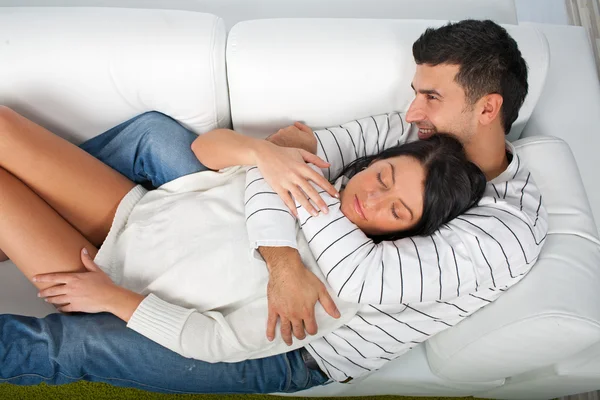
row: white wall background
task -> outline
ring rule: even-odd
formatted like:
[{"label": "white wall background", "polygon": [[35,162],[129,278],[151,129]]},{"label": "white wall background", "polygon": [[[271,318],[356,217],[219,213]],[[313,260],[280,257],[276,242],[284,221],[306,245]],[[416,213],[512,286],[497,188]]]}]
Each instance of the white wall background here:
[{"label": "white wall background", "polygon": [[518,20],[523,21],[554,24],[564,25],[568,25],[568,15],[566,9],[565,0],[515,0]]}]

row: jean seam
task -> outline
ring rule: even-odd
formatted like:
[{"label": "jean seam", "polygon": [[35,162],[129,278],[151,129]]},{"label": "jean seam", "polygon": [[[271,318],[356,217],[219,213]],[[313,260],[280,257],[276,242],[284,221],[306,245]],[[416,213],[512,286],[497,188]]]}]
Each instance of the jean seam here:
[{"label": "jean seam", "polygon": [[286,383],[283,392],[288,392],[290,388],[292,380],[292,376],[293,372],[292,370],[291,363],[288,357],[288,354],[284,354],[284,359],[286,364],[287,370],[286,379]]},{"label": "jean seam", "polygon": [[201,392],[193,391],[184,391],[162,388],[162,387],[145,384],[134,380],[118,378],[112,378],[91,374],[84,374],[78,377],[74,377],[61,372],[58,372],[48,377],[38,374],[22,374],[7,378],[0,378],[0,382],[11,383],[11,381],[25,377],[36,377],[46,381],[52,380],[58,375],[62,376],[68,379],[76,381],[81,381],[85,377],[90,377],[97,378],[103,382],[108,383],[110,381],[114,381],[132,383],[138,386],[138,389],[147,388],[152,388],[172,393],[185,394],[197,394]]}]

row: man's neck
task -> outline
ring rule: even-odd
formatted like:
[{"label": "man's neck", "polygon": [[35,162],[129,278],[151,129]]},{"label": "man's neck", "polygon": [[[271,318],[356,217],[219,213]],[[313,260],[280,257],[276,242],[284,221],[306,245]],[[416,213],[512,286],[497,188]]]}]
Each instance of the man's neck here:
[{"label": "man's neck", "polygon": [[488,131],[476,133],[473,138],[465,148],[468,158],[480,168],[485,175],[487,180],[489,181],[495,178],[505,171],[508,167],[508,159],[506,153],[505,136],[503,131],[499,130],[486,130]]}]

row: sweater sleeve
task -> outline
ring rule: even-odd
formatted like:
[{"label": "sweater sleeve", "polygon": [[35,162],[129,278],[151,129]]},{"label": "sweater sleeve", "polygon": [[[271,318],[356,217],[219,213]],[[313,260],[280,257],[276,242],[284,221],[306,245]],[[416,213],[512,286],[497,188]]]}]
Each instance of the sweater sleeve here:
[{"label": "sweater sleeve", "polygon": [[[336,180],[340,175],[344,167],[359,157],[376,154],[382,150],[405,142],[408,130],[401,114],[396,112],[360,119],[341,125],[320,130],[314,132],[317,139],[317,155],[330,163],[330,167],[321,170],[322,174],[330,181]],[[264,179],[257,167],[250,167],[247,173],[245,195],[245,208],[247,228],[252,251],[261,246],[288,246],[297,249],[296,236],[296,221],[283,202]],[[323,196],[324,191],[316,186],[317,192]],[[334,203],[335,199],[326,203],[330,205]],[[301,207],[297,202],[297,208]],[[257,253],[253,254],[258,257]]]},{"label": "sweater sleeve", "polygon": [[[167,302],[153,294],[149,294],[138,307],[130,319],[127,326],[157,343],[186,357],[212,362],[226,361],[233,357],[250,354],[262,345],[269,344],[265,337],[264,343],[255,343],[258,336],[251,331],[256,329],[258,324],[249,320],[253,313],[236,315],[237,320],[231,321],[221,313],[216,311],[208,311],[203,313]],[[262,337],[266,336],[264,327],[261,323]]]},{"label": "sweater sleeve", "polygon": [[356,313],[358,309],[356,305],[335,299],[341,315],[339,319],[330,318],[319,303],[315,309],[315,315],[319,328],[318,335],[309,335],[303,340],[295,339],[290,347],[282,339],[278,328],[275,339],[271,341],[266,340],[267,304],[267,297],[260,297],[227,313],[215,311],[200,312],[166,302],[154,294],[149,294],[142,302],[131,317],[127,326],[159,344],[185,357],[211,362],[236,362],[249,359],[260,358],[291,351],[304,346],[314,339],[326,335],[349,321]]}]

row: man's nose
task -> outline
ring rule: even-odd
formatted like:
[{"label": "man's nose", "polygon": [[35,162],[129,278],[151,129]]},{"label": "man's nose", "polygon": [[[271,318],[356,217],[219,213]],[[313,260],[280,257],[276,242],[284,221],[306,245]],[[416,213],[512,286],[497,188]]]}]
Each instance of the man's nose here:
[{"label": "man's nose", "polygon": [[406,114],[406,122],[411,123],[418,122],[424,120],[425,120],[425,113],[424,113],[422,108],[419,103],[418,99],[415,99],[411,104]]}]

